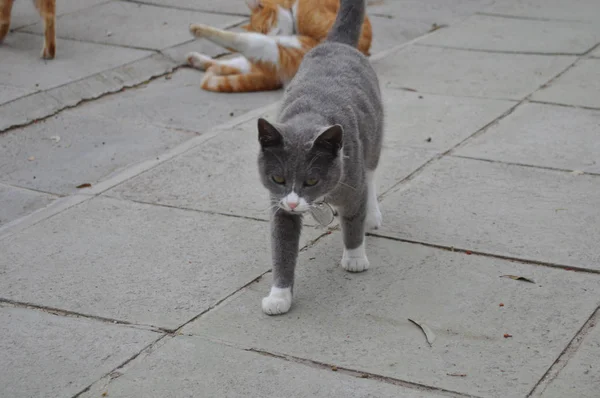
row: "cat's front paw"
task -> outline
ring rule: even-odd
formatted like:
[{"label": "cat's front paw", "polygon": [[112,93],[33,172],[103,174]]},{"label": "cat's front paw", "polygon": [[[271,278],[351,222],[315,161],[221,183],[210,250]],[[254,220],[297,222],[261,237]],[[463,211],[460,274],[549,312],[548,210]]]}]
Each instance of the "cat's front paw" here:
[{"label": "cat's front paw", "polygon": [[292,302],[292,297],[291,288],[278,288],[273,286],[270,293],[268,297],[263,298],[262,303],[262,308],[264,313],[268,315],[279,315],[288,312],[291,306]]},{"label": "cat's front paw", "polygon": [[345,249],[342,257],[341,264],[342,268],[350,272],[361,272],[365,271],[369,268],[370,264],[368,259],[366,256],[363,245],[356,249]]},{"label": "cat's front paw", "polygon": [[380,228],[382,224],[382,214],[377,206],[376,205],[373,209],[369,209],[369,210],[366,217],[365,226],[367,231],[369,231],[376,230]]}]

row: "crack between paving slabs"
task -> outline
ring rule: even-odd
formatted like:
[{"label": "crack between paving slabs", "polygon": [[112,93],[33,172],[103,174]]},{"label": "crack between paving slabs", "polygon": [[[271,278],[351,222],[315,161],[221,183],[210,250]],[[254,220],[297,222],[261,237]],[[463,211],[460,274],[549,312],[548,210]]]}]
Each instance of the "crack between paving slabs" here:
[{"label": "crack between paving slabs", "polygon": [[401,242],[420,245],[452,252],[465,253],[465,254],[493,258],[526,264],[546,267],[560,269],[567,271],[581,272],[589,274],[600,274],[600,270],[598,270],[576,266],[553,263],[517,257],[484,252],[439,244],[420,241],[402,238],[369,232],[366,236],[371,236]]},{"label": "crack between paving slabs", "polygon": [[476,398],[481,398],[481,397],[437,387],[427,385],[369,372],[336,365],[286,354],[276,353],[261,349],[244,347],[228,341],[190,334],[186,336],[203,340],[228,347],[248,352],[309,367],[319,369],[331,371],[334,367],[336,372],[353,377],[363,379],[370,379],[382,383],[389,384],[423,392],[433,392],[451,397],[461,398],[465,397]]},{"label": "crack between paving slabs", "polygon": [[480,161],[490,163],[512,166],[524,167],[536,169],[552,171],[564,173],[580,173],[581,175],[600,176],[600,173],[592,172],[587,172],[576,170],[559,168],[548,166],[535,165],[515,162],[511,162],[492,159],[480,158],[471,156],[450,154],[449,156],[455,158],[466,159]]},{"label": "crack between paving slabs", "polygon": [[446,45],[427,44],[415,43],[416,46],[430,48],[436,48],[456,50],[469,52],[484,53],[500,54],[515,55],[525,55],[548,56],[583,56],[587,54],[589,50],[583,52],[577,53],[546,52],[524,51],[498,50],[477,48],[461,47]]},{"label": "crack between paving slabs", "polygon": [[600,321],[600,307],[597,307],[596,309],[584,323],[564,349],[550,366],[544,374],[527,395],[526,398],[532,397],[535,393],[536,396],[541,396],[554,379],[559,376],[560,372],[565,368],[569,360],[572,359],[582,344],[585,338],[590,332]]}]

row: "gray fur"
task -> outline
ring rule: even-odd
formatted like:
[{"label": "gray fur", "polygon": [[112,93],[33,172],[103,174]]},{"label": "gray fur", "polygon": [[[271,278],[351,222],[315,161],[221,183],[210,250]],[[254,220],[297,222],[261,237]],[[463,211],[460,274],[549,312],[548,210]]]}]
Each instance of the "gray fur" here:
[{"label": "gray fur", "polygon": [[[365,219],[367,211],[367,185],[365,179],[366,172],[375,170],[378,164],[382,145],[383,125],[383,111],[378,79],[368,59],[355,48],[364,16],[364,0],[341,0],[341,9],[328,40],[306,54],[297,74],[285,91],[276,122],[271,123],[259,118],[259,139],[261,146],[258,162],[262,182],[270,192],[273,206],[272,220],[273,285],[280,288],[293,287],[302,215],[280,209],[277,204],[293,190],[310,203],[323,199],[337,208],[342,226],[345,249],[355,249],[363,243],[365,232]],[[283,186],[272,180],[273,175],[283,176],[286,182]],[[320,181],[314,186],[305,186],[304,181],[314,177]]]}]

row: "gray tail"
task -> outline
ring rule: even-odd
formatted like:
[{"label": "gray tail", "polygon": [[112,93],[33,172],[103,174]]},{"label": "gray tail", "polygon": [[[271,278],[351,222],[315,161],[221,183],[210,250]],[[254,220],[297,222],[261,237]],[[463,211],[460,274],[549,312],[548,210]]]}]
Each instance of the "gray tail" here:
[{"label": "gray tail", "polygon": [[343,43],[357,48],[365,15],[365,0],[341,0],[341,4],[335,22],[330,31],[326,40],[326,41]]}]

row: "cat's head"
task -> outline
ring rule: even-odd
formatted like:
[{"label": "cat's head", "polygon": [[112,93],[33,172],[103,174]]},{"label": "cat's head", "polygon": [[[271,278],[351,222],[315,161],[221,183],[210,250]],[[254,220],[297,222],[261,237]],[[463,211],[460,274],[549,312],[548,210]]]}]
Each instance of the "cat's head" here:
[{"label": "cat's head", "polygon": [[299,131],[289,126],[281,124],[272,124],[261,117],[258,121],[258,137],[261,148],[258,159],[259,171],[263,185],[269,190],[277,206],[286,211],[299,214],[308,211],[313,205],[322,201],[325,196],[335,189],[342,177],[342,151],[343,131],[341,125],[336,125],[320,128],[306,127],[306,131]]},{"label": "cat's head", "polygon": [[286,0],[245,0],[251,12],[249,24],[242,26],[246,30],[260,33],[271,36],[280,35],[292,35],[295,33],[291,10],[285,6]]}]

